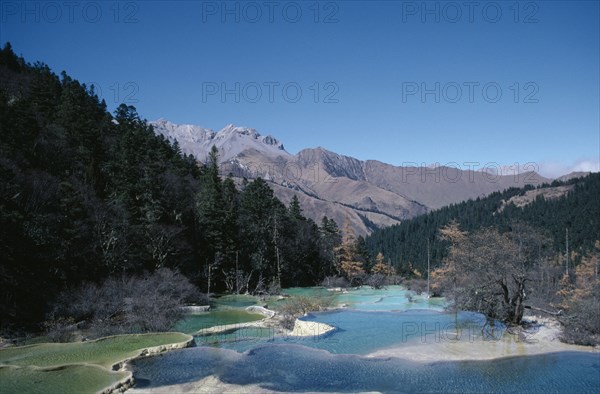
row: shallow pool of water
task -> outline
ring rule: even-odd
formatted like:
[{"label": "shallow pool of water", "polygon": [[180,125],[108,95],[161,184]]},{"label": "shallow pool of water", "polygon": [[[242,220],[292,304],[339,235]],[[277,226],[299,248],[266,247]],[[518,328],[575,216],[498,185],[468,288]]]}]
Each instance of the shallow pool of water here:
[{"label": "shallow pool of water", "polygon": [[326,289],[317,287],[309,288],[295,288],[285,290],[289,295],[318,296],[333,297],[334,304],[344,304],[345,308],[305,315],[302,320],[324,323],[337,328],[334,332],[323,336],[297,337],[288,337],[277,335],[274,329],[263,329],[259,335],[253,335],[245,328],[235,331],[230,331],[227,335],[219,334],[195,338],[197,346],[210,345],[242,352],[266,343],[285,344],[298,344],[314,348],[326,350],[334,354],[353,354],[364,355],[387,347],[400,345],[416,338],[427,341],[442,340],[454,334],[458,326],[463,327],[469,326],[472,331],[468,335],[477,335],[486,322],[479,314],[468,313],[452,314],[442,312],[445,306],[444,299],[428,299],[413,293],[400,286],[391,286],[385,289],[373,289],[365,287],[344,292],[331,292]]},{"label": "shallow pool of water", "polygon": [[383,289],[372,289],[368,287],[362,287],[358,289],[352,289],[347,292],[335,294],[335,301],[339,304],[344,304],[347,308],[351,309],[371,311],[402,311],[410,309],[426,309],[442,311],[446,305],[444,298],[428,298],[422,295],[417,295],[401,286],[389,286]]},{"label": "shallow pool of water", "polygon": [[287,288],[282,290],[282,294],[293,296],[321,296],[328,295],[336,293],[328,290],[323,287],[297,287],[293,288]]},{"label": "shallow pool of water", "polygon": [[218,309],[227,308],[244,308],[249,306],[256,305],[260,303],[258,298],[250,295],[239,294],[241,295],[227,295],[221,296],[217,298],[213,301],[214,307]]},{"label": "shallow pool of water", "polygon": [[322,287],[298,288],[294,288],[284,289],[283,293],[292,296],[323,297],[328,297],[332,298],[333,304],[349,309],[376,311],[401,311],[409,309],[425,309],[442,310],[447,306],[444,298],[429,298],[423,295],[418,295],[402,286],[393,285],[380,289],[373,289],[367,286],[341,291],[330,291]]},{"label": "shallow pool of water", "polygon": [[187,315],[174,326],[174,331],[177,331],[192,334],[202,329],[208,328],[216,326],[227,325],[255,321],[263,319],[265,317],[259,314],[251,313],[242,310],[226,309]]},{"label": "shallow pool of water", "polygon": [[[309,314],[301,319],[335,326],[336,330],[325,335],[301,338],[276,335],[272,328],[238,327],[216,335],[195,337],[198,347],[134,361],[133,368],[138,387],[153,387],[194,382],[213,375],[226,383],[238,385],[254,384],[277,391],[351,392],[356,391],[407,392],[596,392],[600,387],[600,355],[596,353],[566,352],[514,357],[484,361],[414,362],[401,357],[426,360],[418,356],[430,348],[432,353],[448,350],[441,345],[450,341],[461,349],[467,346],[473,355],[484,349],[483,342],[504,346],[506,327],[498,322],[489,322],[480,314],[467,312],[455,313],[443,312],[445,301],[418,296],[397,285],[383,290],[363,288],[344,293],[332,293],[323,288],[287,289],[287,294],[313,296],[331,295],[337,303],[346,304],[344,309]],[[197,315],[190,326],[242,323],[251,315],[238,308],[212,312],[213,317]],[[365,356],[384,349],[396,349],[394,357],[375,358]],[[243,304],[247,300],[231,298],[230,304]]]},{"label": "shallow pool of water", "polygon": [[260,336],[252,335],[252,331],[244,328],[226,338],[221,334],[215,334],[214,338],[210,336],[195,337],[198,346],[217,343],[217,338],[227,339],[215,346],[226,349],[243,352],[264,344],[295,344],[328,351],[333,354],[346,354],[365,355],[381,349],[400,346],[416,341],[423,343],[437,343],[445,341],[457,341],[474,342],[481,339],[493,340],[502,335],[504,326],[498,323],[491,329],[487,321],[480,314],[465,312],[457,314],[440,312],[429,310],[411,310],[403,312],[372,312],[349,310],[337,310],[310,314],[301,319],[306,321],[324,323],[336,328],[336,330],[327,334],[304,337],[293,337],[277,335],[274,329],[265,328]]},{"label": "shallow pool of water", "polygon": [[271,328],[247,326],[249,327],[240,326],[242,327],[225,330],[218,333],[211,334],[197,335],[194,338],[197,346],[210,346],[224,348],[235,348],[235,344],[244,343],[243,347],[249,348],[255,345],[259,342],[264,343],[272,342],[275,336],[275,331]]},{"label": "shallow pool of water", "polygon": [[193,382],[214,374],[223,382],[238,385],[256,384],[269,389],[280,391],[351,392],[360,391],[375,391],[387,393],[429,392],[434,393],[490,392],[507,393],[521,392],[550,393],[566,392],[595,393],[600,386],[600,356],[596,354],[571,352],[565,352],[523,357],[516,357],[487,361],[442,362],[423,364],[395,358],[378,359],[343,355],[333,355],[325,351],[292,345],[267,345],[258,347],[243,354],[215,348],[193,348],[176,351],[159,356],[135,361],[132,366],[139,387],[155,387]]}]

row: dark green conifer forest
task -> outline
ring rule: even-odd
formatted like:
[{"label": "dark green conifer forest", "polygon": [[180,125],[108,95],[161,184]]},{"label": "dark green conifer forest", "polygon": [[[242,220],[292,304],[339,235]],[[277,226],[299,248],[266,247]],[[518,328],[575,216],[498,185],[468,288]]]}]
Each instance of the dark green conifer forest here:
[{"label": "dark green conifer forest", "polygon": [[427,243],[430,243],[431,268],[436,268],[447,254],[449,244],[439,238],[439,229],[455,220],[463,231],[472,232],[488,227],[496,227],[503,231],[509,231],[514,223],[525,223],[539,230],[551,239],[553,251],[557,254],[566,252],[566,231],[568,230],[571,250],[583,255],[593,250],[595,241],[600,239],[600,174],[594,173],[586,177],[573,179],[567,182],[555,182],[551,185],[544,185],[540,187],[557,186],[564,184],[575,184],[574,188],[566,195],[557,199],[545,199],[540,196],[529,204],[521,208],[509,203],[500,211],[503,202],[514,196],[523,195],[535,187],[513,188],[500,192],[496,192],[486,197],[451,205],[393,226],[375,231],[365,239],[369,255],[374,256],[380,252],[403,274],[409,275],[411,266],[424,274],[427,270]]},{"label": "dark green conifer forest", "polygon": [[[159,137],[133,107],[122,104],[110,115],[104,101],[99,100],[92,86],[85,86],[63,72],[58,76],[44,63],[29,64],[7,45],[0,51],[0,307],[2,326],[35,330],[46,317],[58,295],[85,282],[100,283],[108,277],[131,276],[166,268],[180,271],[203,292],[248,291],[259,293],[269,287],[314,285],[332,270],[332,235],[304,216],[297,200],[288,208],[276,198],[266,182],[259,179],[236,186],[233,179],[221,177],[218,171],[218,150],[213,150],[207,163],[198,163],[193,157],[182,154],[178,147]],[[230,288],[235,281],[239,288]]]}]

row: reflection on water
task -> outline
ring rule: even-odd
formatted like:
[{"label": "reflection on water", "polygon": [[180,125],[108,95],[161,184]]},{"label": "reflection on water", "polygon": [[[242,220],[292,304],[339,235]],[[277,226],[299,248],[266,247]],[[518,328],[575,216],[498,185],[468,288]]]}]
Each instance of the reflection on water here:
[{"label": "reflection on water", "polygon": [[335,355],[319,350],[293,345],[264,345],[242,354],[225,350],[201,347],[181,350],[155,357],[136,360],[133,367],[136,379],[141,379],[140,387],[156,387],[193,382],[213,374],[224,382],[237,385],[256,384],[269,389],[281,391],[351,392],[355,391],[452,393],[469,392],[596,392],[600,386],[600,360],[598,354],[567,352],[485,361],[442,362],[421,364],[395,358],[382,359]]}]

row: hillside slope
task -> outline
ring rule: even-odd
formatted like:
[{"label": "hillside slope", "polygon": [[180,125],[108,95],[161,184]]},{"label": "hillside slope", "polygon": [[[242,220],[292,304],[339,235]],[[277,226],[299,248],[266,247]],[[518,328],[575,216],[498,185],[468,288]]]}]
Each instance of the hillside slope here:
[{"label": "hillside slope", "polygon": [[498,226],[506,228],[516,221],[523,221],[545,232],[553,241],[553,248],[556,253],[565,253],[565,229],[569,229],[570,249],[581,252],[592,250],[595,240],[600,239],[600,173],[595,173],[579,178],[573,178],[562,184],[556,180],[551,186],[536,188],[529,186],[522,188],[512,188],[502,192],[493,193],[488,197],[468,201],[442,208],[397,225],[375,231],[365,239],[371,257],[381,252],[399,269],[406,272],[410,264],[425,273],[427,264],[427,242],[430,246],[432,267],[437,267],[447,251],[446,244],[438,239],[438,229],[452,221],[457,221],[463,230],[471,231],[490,226]]}]

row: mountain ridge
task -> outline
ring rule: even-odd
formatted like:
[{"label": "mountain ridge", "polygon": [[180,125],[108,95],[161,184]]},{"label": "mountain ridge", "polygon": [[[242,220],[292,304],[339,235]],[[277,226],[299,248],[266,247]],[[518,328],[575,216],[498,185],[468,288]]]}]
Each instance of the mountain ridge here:
[{"label": "mountain ridge", "polygon": [[192,155],[201,162],[206,162],[209,151],[214,144],[219,150],[222,175],[231,175],[237,179],[261,177],[270,183],[277,197],[288,204],[294,194],[299,198],[307,215],[317,222],[325,215],[339,223],[348,222],[356,235],[367,235],[374,229],[392,225],[439,208],[471,199],[477,199],[508,188],[549,183],[553,181],[533,171],[518,173],[514,171],[507,175],[502,174],[504,167],[488,170],[463,169],[447,166],[430,166],[426,167],[396,166],[376,160],[361,160],[331,151],[323,147],[305,148],[294,154],[289,153],[278,139],[270,135],[263,136],[256,129],[229,124],[217,132],[194,125],[179,125],[164,119],[150,122],[157,134],[162,135],[172,142],[177,141],[183,153]]}]

